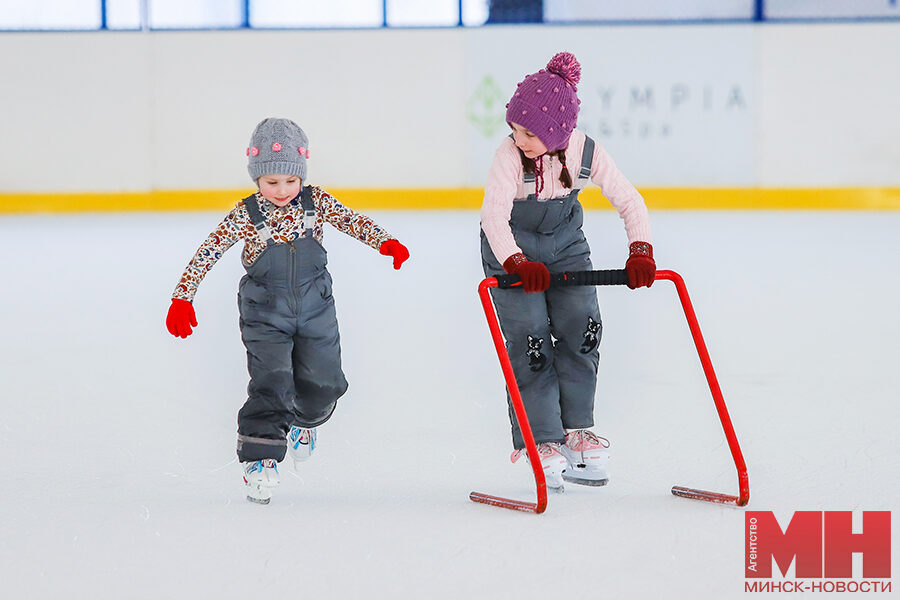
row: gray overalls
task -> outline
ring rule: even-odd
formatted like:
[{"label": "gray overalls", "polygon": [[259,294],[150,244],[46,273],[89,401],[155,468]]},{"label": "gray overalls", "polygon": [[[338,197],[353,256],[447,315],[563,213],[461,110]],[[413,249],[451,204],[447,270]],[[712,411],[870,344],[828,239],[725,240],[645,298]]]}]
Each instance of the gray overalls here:
[{"label": "gray overalls", "polygon": [[[520,288],[492,290],[492,296],[516,379],[536,442],[565,442],[565,429],[587,428],[593,425],[594,397],[599,359],[599,344],[602,328],[596,290],[589,286],[549,288],[543,293],[526,293]],[[544,262],[551,273],[591,269],[590,250],[582,230],[583,210],[577,195],[589,181],[594,148],[593,139],[586,138],[581,167],[570,194],[564,197],[544,200],[536,198],[534,174],[524,174],[526,198],[514,200],[510,222],[515,241],[529,260]],[[481,249],[485,276],[493,276],[505,273],[481,231]],[[514,447],[520,449],[525,446],[511,404],[509,412]]]},{"label": "gray overalls", "polygon": [[249,375],[248,398],[238,414],[238,435],[237,454],[241,462],[270,458],[282,461],[286,452],[286,435],[292,425],[314,427],[327,421],[335,409],[337,399],[346,392],[348,385],[341,367],[340,342],[332,291],[332,279],[326,268],[326,251],[313,236],[315,209],[311,188],[307,186],[302,189],[300,197],[304,215],[304,233],[288,243],[275,243],[254,196],[244,199],[249,215],[266,248],[252,265],[245,265],[247,273],[240,281],[238,298],[242,339],[247,351]]}]

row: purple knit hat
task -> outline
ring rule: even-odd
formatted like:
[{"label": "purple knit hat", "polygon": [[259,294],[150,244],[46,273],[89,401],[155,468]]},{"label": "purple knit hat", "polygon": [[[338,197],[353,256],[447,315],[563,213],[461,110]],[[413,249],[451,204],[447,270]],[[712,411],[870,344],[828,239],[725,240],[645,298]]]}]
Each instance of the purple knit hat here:
[{"label": "purple knit hat", "polygon": [[574,55],[568,52],[560,52],[553,56],[545,68],[527,76],[519,83],[516,91],[507,105],[506,119],[508,123],[515,123],[533,132],[549,151],[564,149],[577,122],[580,101],[577,97],[577,84],[580,79],[581,67]]}]

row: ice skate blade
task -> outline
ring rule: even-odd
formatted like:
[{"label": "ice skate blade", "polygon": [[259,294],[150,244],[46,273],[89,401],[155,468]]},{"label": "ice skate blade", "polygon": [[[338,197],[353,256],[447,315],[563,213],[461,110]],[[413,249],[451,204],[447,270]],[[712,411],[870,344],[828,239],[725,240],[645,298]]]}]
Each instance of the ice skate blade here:
[{"label": "ice skate blade", "polygon": [[595,487],[599,487],[607,485],[609,478],[608,476],[603,476],[596,478],[590,478],[564,472],[562,476],[564,481],[574,484]]},{"label": "ice skate blade", "polygon": [[254,486],[245,484],[248,501],[259,504],[268,504],[272,497],[273,490],[278,486],[278,482],[272,483],[271,482],[267,484],[261,483]]}]

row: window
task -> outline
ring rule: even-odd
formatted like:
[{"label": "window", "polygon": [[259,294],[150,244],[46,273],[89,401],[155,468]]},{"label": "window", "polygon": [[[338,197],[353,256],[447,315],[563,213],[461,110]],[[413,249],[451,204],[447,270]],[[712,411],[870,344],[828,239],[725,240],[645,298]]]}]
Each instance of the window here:
[{"label": "window", "polygon": [[329,0],[325,2],[318,0],[249,0],[249,23],[250,27],[269,28],[329,27],[378,27],[383,25],[384,19],[383,0]]},{"label": "window", "polygon": [[43,29],[58,30],[97,29],[101,27],[102,21],[101,3],[96,0],[0,0],[0,28],[15,30]]},{"label": "window", "polygon": [[532,22],[556,23],[629,21],[699,21],[810,20],[854,20],[861,19],[900,20],[900,0],[703,0],[495,0],[0,0],[0,30],[52,30],[223,29],[256,28],[267,29],[320,28],[432,27],[479,26],[487,23]]},{"label": "window", "polygon": [[386,21],[389,26],[453,26],[461,24],[469,26],[483,25],[487,19],[488,13],[488,0],[432,0],[425,2],[418,0],[386,0]]}]

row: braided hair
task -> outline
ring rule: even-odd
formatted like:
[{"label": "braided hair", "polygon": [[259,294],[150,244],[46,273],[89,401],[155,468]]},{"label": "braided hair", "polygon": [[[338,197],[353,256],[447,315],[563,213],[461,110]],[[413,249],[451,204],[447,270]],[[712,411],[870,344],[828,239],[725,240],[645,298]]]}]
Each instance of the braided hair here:
[{"label": "braided hair", "polygon": [[[559,177],[559,180],[565,188],[572,188],[573,182],[566,164],[565,149],[560,149],[546,154],[549,156],[554,156],[558,158],[562,166],[562,170]],[[522,150],[517,148],[520,155],[524,173],[529,174],[534,174],[536,167],[535,160],[527,157]]]}]

